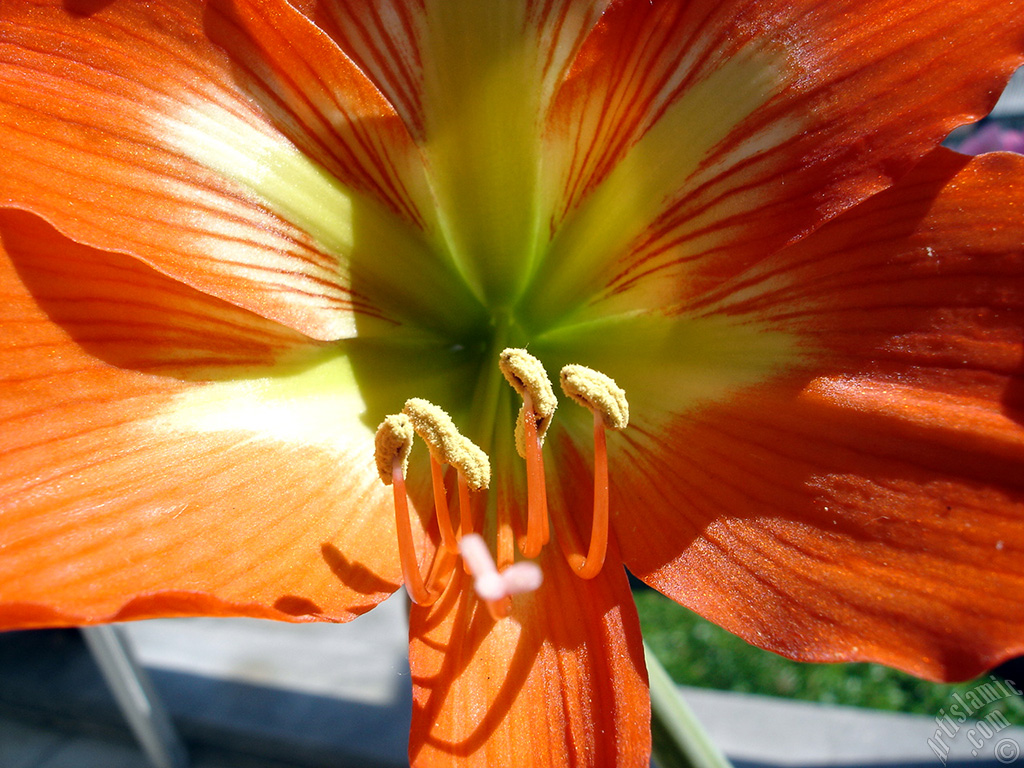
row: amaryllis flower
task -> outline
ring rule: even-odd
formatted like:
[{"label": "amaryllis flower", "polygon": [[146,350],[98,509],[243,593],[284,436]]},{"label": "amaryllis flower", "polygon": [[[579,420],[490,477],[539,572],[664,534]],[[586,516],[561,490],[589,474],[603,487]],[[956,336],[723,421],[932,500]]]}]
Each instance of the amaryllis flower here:
[{"label": "amaryllis flower", "polygon": [[[373,608],[407,576],[418,581],[410,621],[414,706],[410,756],[417,765],[644,765],[649,748],[646,676],[638,624],[624,569],[753,643],[804,660],[872,659],[930,678],[967,677],[1024,648],[1024,391],[1022,387],[1024,159],[1002,154],[971,159],[937,147],[953,127],[980,118],[1024,56],[1024,4],[1015,0],[292,0],[17,0],[0,5],[0,241],[2,245],[0,399],[0,625],[26,627],[201,614],[342,621]],[[629,424],[557,382],[589,376]],[[375,466],[375,431],[383,421],[401,437]],[[558,409],[544,412],[518,366],[555,400]],[[465,454],[487,470],[485,481],[463,484]]]}]

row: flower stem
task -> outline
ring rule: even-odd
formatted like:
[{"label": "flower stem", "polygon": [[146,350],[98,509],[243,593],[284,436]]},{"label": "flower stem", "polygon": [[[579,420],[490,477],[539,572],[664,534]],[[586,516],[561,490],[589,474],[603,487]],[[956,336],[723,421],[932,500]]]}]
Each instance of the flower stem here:
[{"label": "flower stem", "polygon": [[680,694],[677,687],[645,642],[644,648],[650,684],[652,723],[652,747],[654,763],[658,768],[731,768],[731,764],[712,741]]}]

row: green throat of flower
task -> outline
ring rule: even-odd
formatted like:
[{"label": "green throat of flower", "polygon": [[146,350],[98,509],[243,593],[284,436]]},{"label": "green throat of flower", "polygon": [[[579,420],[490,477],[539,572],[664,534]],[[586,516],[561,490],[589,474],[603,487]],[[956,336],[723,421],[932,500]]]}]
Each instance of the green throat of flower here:
[{"label": "green throat of flower", "polygon": [[[376,433],[376,462],[382,482],[393,487],[400,557],[406,586],[412,601],[426,607],[436,601],[450,580],[460,554],[466,571],[473,576],[475,590],[495,619],[508,615],[513,595],[534,590],[542,583],[540,569],[529,560],[538,556],[551,537],[542,453],[544,436],[554,416],[558,402],[542,362],[522,349],[509,348],[501,352],[498,364],[506,380],[522,398],[514,435],[517,451],[526,464],[527,490],[526,532],[518,537],[518,551],[526,561],[517,562],[513,537],[499,524],[496,537],[497,562],[492,558],[488,545],[477,531],[489,529],[477,518],[493,512],[485,497],[491,475],[487,454],[459,431],[446,411],[418,397],[407,401],[402,412],[385,418]],[[565,536],[557,539],[573,571],[582,579],[594,578],[604,566],[609,534],[609,482],[605,430],[626,428],[628,421],[628,406],[624,391],[608,376],[580,365],[566,365],[559,376],[564,395],[592,412],[594,439],[594,484],[592,534],[586,553],[578,552]],[[410,523],[405,477],[414,435],[418,435],[429,448],[435,514],[441,541],[426,579],[420,572]],[[454,524],[445,489],[443,468],[447,465],[456,471],[459,503],[458,527]],[[510,520],[507,510],[493,509],[494,516]]]}]

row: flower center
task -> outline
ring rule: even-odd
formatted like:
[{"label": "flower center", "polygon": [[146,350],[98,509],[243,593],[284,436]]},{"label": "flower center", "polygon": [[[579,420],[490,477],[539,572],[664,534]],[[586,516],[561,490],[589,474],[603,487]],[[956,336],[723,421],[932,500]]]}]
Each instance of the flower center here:
[{"label": "flower center", "polygon": [[[526,535],[520,539],[520,554],[525,559],[515,563],[515,550],[502,544],[500,530],[495,542],[497,564],[480,532],[488,527],[473,518],[488,505],[479,501],[491,482],[490,462],[485,452],[463,435],[443,409],[417,397],[407,401],[402,413],[385,417],[376,433],[376,462],[381,481],[393,487],[399,550],[406,587],[413,602],[428,607],[443,594],[460,556],[464,567],[474,578],[474,589],[496,619],[509,614],[512,596],[537,589],[542,581],[539,567],[530,561],[538,556],[551,539],[542,444],[558,403],[551,382],[541,362],[523,349],[506,349],[499,355],[498,368],[523,400],[516,422],[515,437],[517,451],[526,464],[527,492]],[[567,365],[561,370],[560,381],[565,396],[593,412],[594,436],[594,498],[590,542],[585,553],[578,550],[564,520],[557,520],[559,546],[574,572],[583,579],[594,578],[604,565],[609,533],[609,482],[605,430],[624,428],[628,422],[628,406],[624,393],[610,377],[580,365]],[[426,578],[421,573],[410,520],[406,479],[410,450],[417,434],[429,448],[434,507],[440,540]],[[459,503],[458,527],[454,524],[444,483],[444,466],[452,467],[457,475]],[[499,519],[510,516],[499,495],[496,513]]]}]

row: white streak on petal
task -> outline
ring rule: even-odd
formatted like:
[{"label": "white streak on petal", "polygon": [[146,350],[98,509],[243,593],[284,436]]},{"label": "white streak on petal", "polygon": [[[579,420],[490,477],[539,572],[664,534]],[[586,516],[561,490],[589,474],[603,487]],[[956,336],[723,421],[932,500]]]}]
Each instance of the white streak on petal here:
[{"label": "white streak on petal", "polygon": [[251,197],[265,204],[269,209],[311,236],[324,249],[339,256],[347,256],[353,249],[352,232],[353,196],[335,178],[292,145],[282,136],[271,135],[215,104],[203,104],[182,109],[176,118],[166,120],[161,129],[164,140],[180,152],[235,183]]},{"label": "white streak on petal", "polygon": [[350,364],[343,356],[336,357],[292,371],[283,370],[273,375],[194,386],[174,397],[161,415],[148,422],[152,429],[181,433],[250,433],[252,438],[302,446],[315,446],[343,453],[356,441],[365,440],[368,456],[372,456],[373,430],[361,419],[366,407],[357,387]]}]

